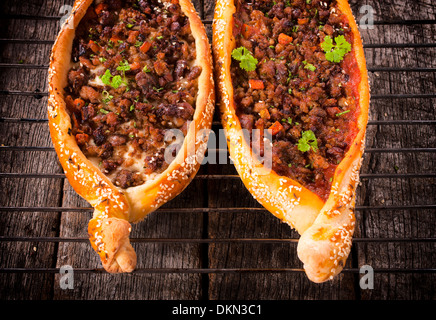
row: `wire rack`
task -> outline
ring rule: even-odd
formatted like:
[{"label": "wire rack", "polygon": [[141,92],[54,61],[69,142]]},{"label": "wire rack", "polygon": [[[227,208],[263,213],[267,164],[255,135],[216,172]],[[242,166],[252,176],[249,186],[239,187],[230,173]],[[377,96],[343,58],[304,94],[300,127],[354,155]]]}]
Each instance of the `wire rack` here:
[{"label": "wire rack", "polygon": [[[212,212],[221,214],[245,212],[266,212],[265,208],[253,207],[222,207],[216,208],[198,207],[196,208],[168,208],[158,209],[159,212],[174,213],[200,213],[204,214],[203,225],[204,231],[202,238],[134,238],[130,240],[134,243],[187,243],[198,244],[203,247],[204,257],[200,268],[137,268],[134,273],[193,273],[205,275],[216,273],[248,273],[252,272],[271,273],[304,273],[302,267],[282,268],[210,268],[208,262],[208,246],[215,243],[261,243],[280,244],[295,243],[299,239],[253,238],[238,238],[216,239],[209,238],[207,233],[208,225],[208,215]],[[92,207],[2,206],[0,210],[0,214],[10,212],[34,212],[40,214],[55,212],[75,212],[82,214],[92,212]],[[65,242],[87,242],[88,238],[76,237],[54,237],[0,236],[0,244],[6,242],[58,243]],[[436,173],[381,173],[361,172],[361,178],[366,180],[383,179],[421,179],[430,178],[431,183],[435,183]],[[431,237],[363,238],[354,238],[353,243],[423,243],[436,243],[436,237]],[[412,209],[421,210],[430,210],[433,214],[436,207],[436,202],[429,204],[367,206],[357,204],[356,212]],[[65,179],[65,175],[61,173],[27,173],[23,167],[23,172],[0,172],[0,179]],[[393,148],[374,147],[366,149],[365,156],[380,153],[428,153],[435,154],[436,147],[414,148]],[[436,125],[436,119],[428,120],[399,120],[370,120],[367,127],[393,125],[432,126]],[[9,151],[18,152],[40,152],[47,153],[54,152],[54,147],[26,145],[0,145],[0,159],[3,159],[2,153]],[[436,92],[414,94],[404,92],[396,94],[377,94],[370,96],[373,103],[377,100],[417,98],[428,99],[436,98]],[[436,67],[388,67],[368,66],[369,72],[416,72],[435,73]],[[364,44],[364,48],[436,48],[436,42],[430,43],[400,43]],[[58,273],[59,269],[51,266],[34,268],[6,267],[0,264],[0,273]],[[422,268],[418,266],[409,268],[374,268],[375,273],[414,273],[418,274],[425,273],[436,274],[436,266],[429,268]],[[37,39],[18,39],[0,38],[0,46],[4,44],[19,44],[52,45],[53,40]],[[0,94],[13,97],[30,96],[39,99],[48,96],[48,92],[6,90],[0,87]],[[436,20],[393,20],[389,21],[375,21],[375,25],[392,25],[396,24],[409,25],[436,24]],[[59,16],[2,15],[3,20],[42,20],[47,21],[60,20]],[[0,62],[0,69],[35,69],[46,70],[49,65],[12,63]],[[24,118],[0,117],[0,125],[8,123],[48,123],[47,118]],[[198,174],[195,179],[207,181],[226,179],[240,179],[236,174]],[[351,273],[358,277],[360,272],[356,261],[351,266],[347,266],[342,272]],[[200,15],[209,30],[213,21],[205,19],[204,4],[201,0]],[[79,269],[74,272],[81,273],[103,273],[104,269],[86,268]],[[212,125],[216,131],[221,126],[216,117]],[[211,149],[207,152],[228,152],[222,149]],[[203,288],[207,290],[207,284]]]}]

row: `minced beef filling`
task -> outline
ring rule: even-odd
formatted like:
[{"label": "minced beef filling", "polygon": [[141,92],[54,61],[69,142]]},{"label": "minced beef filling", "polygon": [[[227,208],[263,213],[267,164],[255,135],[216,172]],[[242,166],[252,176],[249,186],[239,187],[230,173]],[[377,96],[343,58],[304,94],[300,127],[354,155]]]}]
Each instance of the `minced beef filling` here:
[{"label": "minced beef filling", "polygon": [[[234,35],[236,39],[236,48],[245,47],[258,62],[254,71],[248,71],[240,66],[240,61],[233,59],[231,68],[237,114],[243,128],[251,131],[255,129],[270,129],[272,136],[272,168],[277,174],[295,179],[324,200],[328,198],[335,169],[344,156],[357,133],[356,122],[358,111],[358,93],[355,85],[360,74],[353,54],[347,53],[339,63],[326,60],[326,53],[320,45],[328,35],[332,40],[341,35],[352,45],[353,36],[346,17],[338,10],[336,1],[318,0],[278,0],[274,1],[256,0],[236,3],[237,11],[234,16]],[[302,139],[310,142],[308,150],[299,145]],[[261,146],[259,155],[263,155]]]},{"label": "minced beef filling", "polygon": [[68,85],[65,96],[67,107],[72,119],[72,134],[85,155],[99,165],[102,171],[109,176],[115,185],[126,188],[142,184],[149,178],[164,171],[170,165],[164,160],[165,149],[172,142],[165,139],[165,133],[171,129],[179,129],[186,135],[188,122],[193,119],[199,76],[202,68],[194,65],[196,57],[195,43],[192,35],[188,18],[182,13],[178,0],[108,0],[93,2],[77,29],[72,51],[72,67],[68,74]]}]

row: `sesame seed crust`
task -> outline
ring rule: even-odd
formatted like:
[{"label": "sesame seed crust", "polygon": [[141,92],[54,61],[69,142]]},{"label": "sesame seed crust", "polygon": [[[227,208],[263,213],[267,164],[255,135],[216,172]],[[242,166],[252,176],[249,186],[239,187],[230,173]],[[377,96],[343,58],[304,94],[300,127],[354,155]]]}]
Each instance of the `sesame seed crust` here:
[{"label": "sesame seed crust", "polygon": [[131,224],[142,220],[149,214],[182,192],[194,177],[203,159],[208,137],[200,134],[204,130],[211,128],[214,110],[215,98],[211,51],[205,29],[190,0],[179,0],[180,7],[190,21],[191,31],[196,43],[196,64],[201,67],[202,71],[199,77],[198,91],[194,118],[190,125],[182,147],[183,152],[179,152],[175,159],[166,170],[155,178],[140,186],[124,189],[115,186],[81,151],[74,137],[67,133],[71,128],[71,120],[66,108],[63,91],[67,84],[67,73],[70,67],[71,50],[76,28],[93,0],[76,0],[73,7],[72,14],[63,25],[52,49],[48,78],[49,82],[48,116],[51,137],[60,162],[71,185],[75,191],[91,204],[94,209],[93,216],[88,225],[88,232],[91,245],[100,257],[104,268],[111,273],[133,271],[136,265],[136,255],[129,241]]},{"label": "sesame seed crust", "polygon": [[348,18],[354,37],[353,49],[360,71],[359,98],[360,112],[357,122],[359,131],[349,150],[335,172],[329,197],[325,203],[318,196],[294,180],[277,174],[267,168],[254,157],[242,134],[242,129],[236,113],[230,69],[232,51],[235,47],[235,40],[233,36],[233,15],[236,10],[233,0],[217,0],[213,24],[213,50],[215,61],[215,70],[220,106],[221,120],[227,136],[230,156],[243,182],[254,198],[275,216],[298,231],[301,236],[298,246],[298,256],[303,263],[308,278],[316,283],[330,280],[341,271],[350,251],[355,222],[354,214],[355,190],[359,180],[359,172],[364,145],[369,103],[369,90],[366,66],[360,35],[347,0],[338,0],[338,7]]}]

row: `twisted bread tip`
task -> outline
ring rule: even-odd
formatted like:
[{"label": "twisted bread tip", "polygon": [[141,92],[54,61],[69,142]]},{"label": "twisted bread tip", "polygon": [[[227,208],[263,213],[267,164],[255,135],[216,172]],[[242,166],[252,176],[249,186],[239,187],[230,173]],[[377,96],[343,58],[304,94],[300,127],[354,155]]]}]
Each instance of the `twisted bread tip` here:
[{"label": "twisted bread tip", "polygon": [[115,218],[101,218],[97,217],[90,220],[88,227],[88,232],[90,236],[90,241],[94,249],[100,256],[104,269],[110,273],[120,273],[131,272],[136,268],[137,257],[129,239],[129,235],[131,230],[131,226],[129,222],[123,219]]},{"label": "twisted bread tip", "polygon": [[351,241],[353,232],[352,228],[337,227],[327,224],[314,224],[309,229],[304,232],[299,240],[297,248],[297,253],[299,258],[303,263],[305,272],[310,281],[317,283],[321,283],[332,279],[342,271],[348,256],[351,249]]}]

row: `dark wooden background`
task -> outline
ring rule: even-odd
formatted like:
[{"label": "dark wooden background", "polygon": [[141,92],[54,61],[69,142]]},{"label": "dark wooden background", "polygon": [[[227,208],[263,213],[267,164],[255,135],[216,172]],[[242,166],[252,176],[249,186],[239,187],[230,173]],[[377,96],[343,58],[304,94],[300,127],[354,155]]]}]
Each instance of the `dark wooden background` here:
[{"label": "dark wooden background", "polygon": [[[372,98],[365,155],[357,202],[357,226],[353,246],[345,271],[331,282],[316,285],[307,280],[296,254],[297,234],[261,208],[240,182],[232,165],[203,165],[196,179],[182,194],[133,228],[132,241],[138,255],[138,269],[132,274],[112,275],[102,272],[99,260],[87,241],[87,223],[91,215],[89,204],[76,195],[63,175],[50,141],[46,114],[47,92],[47,68],[51,46],[59,29],[59,19],[73,0],[35,0],[17,1],[1,1],[0,51],[0,299],[189,299],[196,300],[219,299],[436,299],[436,107],[435,77],[436,65],[436,6],[434,0],[351,0],[352,9],[358,21],[362,16],[359,10],[364,4],[374,8],[375,27],[370,30],[361,30],[371,82]],[[196,7],[205,23],[210,38],[214,1],[195,1]],[[74,269],[74,290],[62,290],[59,284],[59,268],[70,264]],[[370,265],[375,271],[373,289],[361,289],[359,285],[359,267]],[[216,131],[221,127],[216,120],[214,127]]]}]

